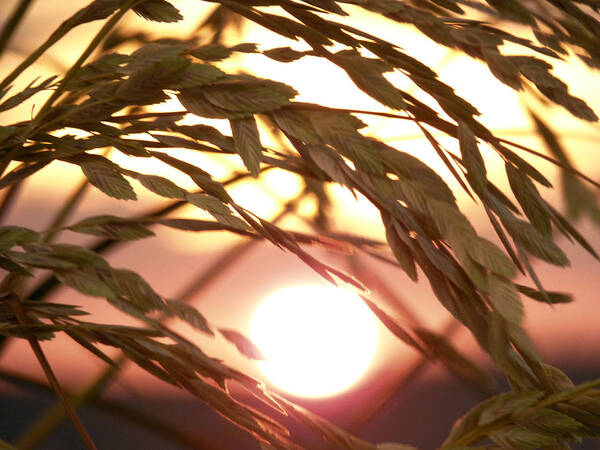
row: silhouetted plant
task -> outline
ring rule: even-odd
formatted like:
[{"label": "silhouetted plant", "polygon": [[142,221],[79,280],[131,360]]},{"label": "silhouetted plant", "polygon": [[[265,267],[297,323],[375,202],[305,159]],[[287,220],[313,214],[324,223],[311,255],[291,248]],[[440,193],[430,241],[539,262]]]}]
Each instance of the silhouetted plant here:
[{"label": "silhouetted plant", "polygon": [[[474,337],[508,379],[513,390],[490,398],[476,406],[454,425],[442,449],[468,448],[488,438],[494,443],[486,448],[568,448],[567,442],[600,435],[600,379],[575,386],[563,372],[542,362],[521,326],[523,311],[521,296],[552,304],[572,301],[568,294],[546,291],[532,268],[531,256],[561,267],[570,264],[552,232],[574,239],[597,259],[595,251],[560,212],[543,198],[537,186],[552,187],[545,175],[515,152],[524,150],[559,166],[571,218],[587,213],[598,220],[600,215],[595,194],[584,183],[600,186],[574,168],[550,127],[534,112],[533,119],[550,152],[549,156],[495,135],[478,120],[478,110],[439,79],[435,71],[386,40],[335,20],[363,9],[401,24],[411,24],[435,42],[485,62],[497,79],[516,90],[529,89],[584,121],[598,121],[595,112],[582,100],[571,95],[566,84],[553,75],[550,61],[575,53],[588,67],[600,67],[600,26],[597,1],[469,1],[465,0],[253,1],[222,0],[191,39],[155,39],[114,27],[131,10],[150,21],[175,22],[183,17],[167,0],[95,0],[75,13],[0,82],[0,112],[9,111],[36,94],[52,92],[30,120],[0,126],[0,188],[6,192],[0,213],[5,214],[22,182],[57,159],[80,167],[87,180],[58,211],[52,228],[36,231],[13,224],[0,227],[0,265],[6,273],[0,287],[0,334],[28,340],[49,381],[89,448],[95,447],[48,365],[38,341],[64,333],[115,369],[126,357],[159,379],[186,390],[259,439],[266,448],[298,448],[278,421],[230,397],[226,383],[236,381],[275,410],[289,415],[321,434],[326,446],[351,449],[411,449],[401,444],[370,445],[281,397],[267,391],[262,383],[210,356],[161,321],[173,316],[210,335],[219,332],[250,358],[260,357],[250,342],[235,330],[216,330],[204,316],[183,301],[165,299],[134,271],[112,267],[101,255],[115,244],[152,236],[156,226],[198,232],[223,230],[256,240],[262,239],[296,255],[329,282],[347,284],[361,291],[365,302],[393,334],[428,358],[437,358],[457,374],[485,386],[489,377],[442,336],[382,308],[364,291],[361,281],[315,258],[304,248],[315,243],[344,250],[355,248],[395,265],[416,281],[420,271],[441,303]],[[358,88],[396,113],[340,109],[293,101],[298,92],[286,84],[246,74],[227,73],[216,64],[238,53],[254,53],[284,63],[308,56],[322,58],[343,69]],[[307,182],[304,194],[315,194],[320,204],[314,234],[287,231],[237,204],[226,190],[229,184],[246,177],[256,177],[273,167],[297,174]],[[365,125],[355,114],[372,114],[415,123],[460,186],[483,207],[504,249],[481,237],[457,206],[454,194],[437,173],[418,159],[360,131]],[[327,229],[326,183],[336,183],[365,196],[380,211],[388,243]],[[11,92],[11,84],[49,48],[76,26],[101,19],[105,23],[66,74],[31,83],[21,92]],[[88,183],[116,200],[136,200],[136,194],[128,179],[135,179],[148,190],[173,202],[168,206],[137,217],[118,217],[102,213],[67,225],[68,216]],[[44,301],[59,284],[105,300],[144,324],[138,327],[85,322],[82,308]],[[249,20],[289,39],[303,41],[307,50],[242,43],[229,47],[221,43],[224,28]],[[240,157],[246,169],[226,182],[217,181],[211,174],[163,151],[172,148]],[[124,169],[98,151],[104,148],[141,158],[155,158],[185,174],[199,187],[194,192],[184,189],[163,176]],[[514,202],[489,180],[479,146],[488,145],[503,159]],[[401,73],[438,103],[434,109],[392,84],[383,74],[394,71]],[[266,119],[296,152],[282,151],[262,145],[256,116]],[[93,248],[54,242],[61,229],[105,238]],[[22,0],[0,34],[1,53],[31,2]],[[230,121],[231,137],[208,125],[184,125],[179,122],[187,115]],[[212,214],[214,221],[176,218],[167,215],[189,203]],[[150,107],[175,96],[185,109],[155,113]],[[435,136],[434,131],[458,140],[460,155],[448,151]],[[96,343],[119,348],[125,356],[115,360],[103,353]],[[511,33],[514,23],[533,32],[536,42]],[[513,283],[516,272],[527,273],[535,288]],[[527,50],[522,54],[507,54],[503,46],[506,42]],[[138,47],[130,54],[117,53],[124,42]],[[49,279],[37,274],[37,268],[51,271]],[[67,129],[80,131],[77,136],[57,132]]]}]

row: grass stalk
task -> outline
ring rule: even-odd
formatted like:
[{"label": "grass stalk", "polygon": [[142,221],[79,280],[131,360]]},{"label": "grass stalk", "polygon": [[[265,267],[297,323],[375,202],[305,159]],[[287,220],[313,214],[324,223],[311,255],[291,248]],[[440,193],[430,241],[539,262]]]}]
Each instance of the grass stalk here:
[{"label": "grass stalk", "polygon": [[[43,43],[17,66],[15,69],[0,82],[0,91],[4,90],[28,68],[42,55],[51,47],[66,35],[74,28],[80,24],[80,16],[85,8],[82,8],[66,20],[49,36],[47,40]],[[93,48],[88,47],[82,56],[87,53],[86,59],[116,23],[113,19],[117,15],[119,15],[118,20],[132,5],[137,0],[130,0],[107,22],[105,24],[101,31],[102,35],[99,40],[97,35],[92,42],[95,44]],[[110,21],[111,27],[103,32],[106,26]]]},{"label": "grass stalk", "polygon": [[[170,423],[166,423],[142,411],[116,400],[99,398],[92,396],[84,402],[114,417],[136,425],[148,432],[167,439],[183,448],[213,450],[224,450],[224,447],[209,438],[185,431]],[[51,387],[42,382],[22,374],[5,369],[0,369],[0,378],[12,385],[30,390],[40,390],[46,392],[52,391]],[[81,396],[65,392],[74,406],[81,403]],[[62,422],[65,413],[60,405],[55,405],[56,412],[53,411],[53,416],[60,417]],[[33,447],[29,442],[20,442],[16,445],[25,450]]]},{"label": "grass stalk", "polygon": [[[429,363],[434,362],[419,352],[410,364],[398,375],[396,379],[385,388],[376,398],[372,398],[366,406],[350,423],[347,427],[348,431],[355,434],[359,434],[366,425],[377,416],[385,416],[389,411],[393,409],[393,403],[407,386],[423,374]],[[460,329],[459,323],[451,317],[444,325],[438,334],[442,335],[449,339]]]},{"label": "grass stalk", "polygon": [[394,289],[393,289],[378,276],[375,272],[368,268],[366,264],[363,264],[357,256],[352,255],[348,258],[353,274],[371,289],[377,292],[397,310],[402,314],[405,320],[413,326],[421,326],[420,321],[415,313],[406,305],[406,301],[399,296]]},{"label": "grass stalk", "polygon": [[[350,422],[349,431],[356,434],[376,415],[380,415],[387,411],[394,400],[409,383],[417,379],[424,371],[431,360],[419,352],[411,364],[375,398]],[[400,312],[406,320],[414,326],[420,326],[420,321],[416,315],[396,293],[394,289],[387,285],[375,272],[371,270],[355,256],[349,259],[352,274],[358,278],[370,288],[377,292]],[[452,318],[446,322],[439,334],[449,339],[460,327],[457,321]]]},{"label": "grass stalk", "polygon": [[42,120],[51,108],[53,104],[67,88],[69,83],[74,77],[80,68],[120,20],[135,4],[140,2],[140,0],[128,0],[106,21],[98,33],[97,33],[77,60],[70,68],[61,82],[44,104],[32,122],[33,127]]},{"label": "grass stalk", "polygon": [[[59,383],[38,341],[33,334],[28,333],[27,339],[36,358],[40,364],[47,378],[50,385],[55,392],[65,412],[71,420],[84,443],[89,450],[96,450],[97,448],[88,432],[79,418],[69,400],[66,396]],[[17,319],[20,324],[26,326],[28,321],[19,299],[15,294],[9,294],[5,299],[8,301]]]},{"label": "grass stalk", "polygon": [[[29,300],[41,300],[45,298],[55,289],[60,285],[57,279],[52,275],[46,278],[33,288],[27,298]],[[162,217],[175,211],[189,203],[183,200],[170,201],[166,206],[153,209],[136,217],[139,218],[153,218]],[[126,241],[119,241],[111,239],[104,239],[99,241],[91,247],[91,250],[100,254],[104,254],[109,250],[126,243]],[[223,186],[228,186],[251,176],[247,173],[238,173],[222,183]],[[272,167],[266,167],[260,172],[263,173]],[[0,336],[0,351],[2,348],[2,336]],[[152,224],[147,225],[152,227]]]},{"label": "grass stalk", "polygon": [[[60,286],[58,279],[54,275],[50,275],[34,286],[30,292],[26,297],[29,300],[36,300],[40,301],[44,299]],[[187,204],[187,202],[180,200],[176,200],[171,202],[165,206],[153,209],[139,216],[140,218],[148,217],[152,218],[161,217],[173,212]],[[91,249],[95,252],[101,254],[105,253],[109,250],[125,243],[124,241],[118,241],[110,239],[103,239],[96,243]],[[222,183],[225,187],[247,178],[251,175],[247,173],[238,173]],[[0,335],[0,355],[7,344],[7,337]],[[271,167],[266,167],[261,170],[262,173],[271,169]],[[11,283],[15,282],[12,276]]]},{"label": "grass stalk", "polygon": [[[301,110],[318,110],[340,112],[355,114],[362,114],[402,120],[409,120],[422,122],[414,117],[400,114],[386,112],[341,108],[332,108],[323,106],[306,104],[291,104],[286,108]],[[496,138],[497,142],[504,144],[509,145],[545,160],[555,165],[576,175],[597,188],[600,188],[600,182],[596,181],[568,164],[564,164],[554,158],[532,149],[526,146],[510,140],[501,138]],[[453,136],[456,135],[455,126],[449,122],[445,122],[442,124],[430,124],[446,134]]]},{"label": "grass stalk", "polygon": [[[202,272],[183,289],[176,297],[179,301],[187,302],[199,295],[229,269],[244,255],[254,247],[261,240],[253,239],[239,244],[231,248],[219,258],[207,269]],[[66,418],[64,412],[55,405],[47,410],[40,419],[29,428],[18,440],[18,448],[28,449],[40,443],[50,435]],[[122,353],[115,361],[115,366],[109,366],[78,395],[73,405],[76,409],[90,399],[97,398],[108,385],[118,374],[122,366],[127,360]],[[300,195],[288,202],[280,213],[273,219],[272,223],[277,223],[294,210],[302,198],[307,194],[304,190]],[[157,321],[163,323],[168,317],[163,315]]]},{"label": "grass stalk", "polygon": [[21,23],[24,17],[34,0],[21,0],[13,11],[13,12],[0,31],[0,60],[8,47],[8,43],[18,27]]},{"label": "grass stalk", "polygon": [[51,242],[60,230],[60,228],[65,222],[77,206],[90,185],[89,181],[86,178],[71,194],[63,204],[59,211],[57,213],[53,221],[49,227],[49,230],[42,239],[42,243],[47,244]]},{"label": "grass stalk", "polygon": [[[58,427],[61,425],[66,418],[65,411],[58,402],[48,409],[39,420],[38,420],[24,433],[19,438],[16,443],[17,448],[25,450],[34,448],[38,445]],[[110,379],[114,377],[119,370],[117,366],[108,366],[96,380],[80,393],[71,397],[71,404],[75,410],[83,404],[96,399],[104,389]],[[115,359],[115,364],[122,364],[125,358],[121,355]]]},{"label": "grass stalk", "polygon": [[0,224],[4,220],[9,212],[15,201],[21,189],[22,183],[18,182],[12,185],[7,189],[5,194],[0,204]]}]

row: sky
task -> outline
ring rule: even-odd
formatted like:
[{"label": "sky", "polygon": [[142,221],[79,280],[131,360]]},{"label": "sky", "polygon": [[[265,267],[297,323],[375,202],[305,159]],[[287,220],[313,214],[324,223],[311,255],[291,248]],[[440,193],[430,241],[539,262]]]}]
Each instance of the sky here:
[{"label": "sky", "polygon": [[[546,288],[574,293],[575,303],[552,307],[526,300],[526,326],[543,357],[582,360],[600,359],[597,302],[597,289],[600,264],[581,249],[559,239],[571,262],[570,269],[559,269],[536,261],[535,267]],[[483,64],[437,46],[413,30],[383,22],[364,16],[359,25],[401,45],[439,72],[441,78],[482,111],[482,122],[502,136],[542,150],[541,142],[531,133],[532,126],[522,106],[524,100],[494,78]],[[265,243],[256,245],[192,302],[213,324],[249,333],[252,313],[262,299],[278,289],[301,284],[326,284],[297,258]],[[161,228],[156,237],[124,246],[110,254],[111,265],[138,270],[164,297],[176,297],[186,285],[233,246],[242,244],[241,238],[218,234],[200,236]],[[301,92],[297,100],[315,102],[328,106],[381,111],[385,108],[355,89],[342,71],[309,56],[294,64],[276,63],[256,54],[234,62],[252,70],[257,75],[287,82]],[[58,163],[29,180],[7,222],[40,229],[50,221],[52,211],[82,178],[78,168]],[[558,130],[577,167],[596,180],[600,179],[600,157],[597,150],[599,127],[575,120],[558,107],[544,111],[544,119]],[[61,2],[38,2],[15,37],[9,53],[0,64],[0,73],[4,73],[46,37],[79,2],[65,0]],[[418,356],[379,325],[379,345],[372,366],[354,389],[382,395]],[[241,184],[231,191],[238,202],[268,219],[276,216],[283,202],[298,194],[301,187],[297,178],[275,170],[257,185]],[[436,302],[426,282],[412,283],[405,275],[383,264],[369,260],[370,266],[391,285],[423,322],[436,331],[443,329],[449,317]],[[457,187],[416,128],[390,119],[361,117],[369,122],[364,131],[420,158],[445,177],[452,188]],[[62,380],[72,389],[83,388],[104,365],[88,356],[86,351],[62,339],[43,345]],[[330,188],[337,199],[333,210],[337,228],[382,239],[384,235],[377,211],[364,199],[357,199],[341,188]],[[99,25],[85,25],[50,50],[35,68],[23,74],[17,85],[24,85],[36,76],[47,76],[69,65]],[[584,98],[596,112],[600,112],[600,92],[597,88],[597,76],[574,59],[555,64],[555,73],[569,84],[574,95]],[[146,193],[136,202],[116,202],[91,188],[71,221],[108,210],[124,215],[134,214],[162,201]],[[214,339],[196,334],[186,326],[176,327],[194,337],[208,353],[261,377],[256,365],[240,355],[221,338]],[[178,25],[150,25],[130,16],[125,23],[131,28],[148,29],[158,34],[192,29],[200,13],[196,2],[182,1],[175,3],[190,20]],[[84,305],[98,322],[113,320],[117,313],[98,299],[88,299],[71,291],[60,291],[53,299]],[[1,366],[24,372],[37,371],[35,361],[22,343],[13,343],[0,361]],[[151,389],[153,393],[174,393],[134,367],[127,367],[121,381],[129,389]],[[459,193],[458,202],[483,237],[494,238],[481,207]],[[260,42],[263,49],[289,45],[287,41],[251,24],[245,27],[244,42]],[[222,179],[240,166],[239,162],[198,156],[192,161]],[[484,151],[489,174],[502,188],[508,186],[502,172],[502,162],[489,151]],[[461,349],[489,364],[465,331],[457,331],[455,341]],[[596,249],[600,249],[600,227],[585,219],[577,227]],[[140,166],[137,160],[115,157],[118,164],[145,171],[166,170],[159,165]],[[559,185],[558,172],[547,163],[523,155]],[[28,118],[32,104],[1,118],[2,122]],[[347,262],[341,257],[316,249],[316,255],[343,268]],[[295,217],[284,220],[282,226],[306,230],[305,224]],[[563,205],[558,191],[543,191],[552,204]],[[389,79],[410,90],[406,81],[395,73]],[[63,238],[83,242],[90,240],[67,232]],[[77,359],[78,371],[60,362]],[[189,208],[177,216],[199,217]],[[452,150],[457,144],[444,138],[441,142]],[[178,109],[172,102],[160,108]],[[312,205],[307,202],[301,206],[308,212]],[[120,316],[118,320],[133,323],[130,319]],[[175,179],[175,173],[160,172]]]}]

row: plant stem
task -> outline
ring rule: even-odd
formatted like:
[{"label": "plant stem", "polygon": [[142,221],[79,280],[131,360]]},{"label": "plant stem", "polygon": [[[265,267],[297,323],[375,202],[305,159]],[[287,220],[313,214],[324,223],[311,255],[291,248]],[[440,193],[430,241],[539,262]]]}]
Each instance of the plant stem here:
[{"label": "plant stem", "polygon": [[54,103],[66,89],[71,80],[80,68],[111,30],[126,13],[129,9],[142,0],[128,0],[105,23],[100,30],[95,36],[81,55],[68,71],[60,84],[44,104],[34,119],[32,124],[39,123],[48,112]]},{"label": "plant stem", "polygon": [[[355,434],[359,433],[365,425],[377,415],[384,416],[387,410],[389,412],[393,402],[408,384],[415,380],[420,376],[431,361],[419,352],[411,364],[400,374],[397,377],[377,398],[372,398],[366,409],[362,411],[360,415],[355,418],[347,428],[351,432]],[[448,339],[460,329],[459,323],[453,319],[449,319],[439,333]]]},{"label": "plant stem", "polygon": [[405,301],[386,283],[373,271],[368,268],[366,264],[362,264],[357,256],[352,255],[348,257],[353,274],[355,276],[366,284],[372,290],[377,292],[400,312],[411,326],[422,326],[416,314],[407,306]]},{"label": "plant stem", "polygon": [[509,140],[503,139],[499,139],[500,142],[507,144],[531,154],[547,161],[563,169],[573,173],[594,186],[595,188],[600,188],[600,183],[594,180],[568,164],[565,164],[549,156],[525,146]]},{"label": "plant stem", "polygon": [[[65,411],[59,403],[49,408],[40,419],[35,422],[26,432],[21,435],[16,443],[17,448],[25,450],[34,448],[38,445],[59,426],[66,419]],[[78,408],[83,404],[89,401],[96,399],[104,389],[109,380],[113,378],[120,369],[114,366],[108,366],[97,379],[79,394],[72,397],[71,404],[74,409]],[[118,365],[123,362],[124,357],[122,355],[115,359],[115,364]]]},{"label": "plant stem", "polygon": [[59,229],[73,211],[83,196],[90,184],[87,178],[72,192],[70,197],[66,200],[56,215],[52,223],[49,227],[49,230],[42,239],[42,243],[46,244],[50,243],[59,231]]},{"label": "plant stem", "polygon": [[[237,261],[261,240],[253,239],[232,247],[208,268],[196,277],[177,297],[180,301],[187,302],[194,298],[211,284]],[[19,440],[19,449],[25,443],[31,446],[40,442],[62,423],[65,416],[56,412],[56,407],[51,407]],[[74,403],[74,407],[79,407],[87,400],[98,396],[101,392],[118,373],[121,367],[127,360],[122,353],[115,361],[115,366],[109,366],[89,385],[82,392]],[[302,198],[307,194],[305,190],[299,195],[288,202],[283,209],[271,222],[276,223],[283,219],[286,215],[293,211]],[[168,317],[163,315],[156,322],[163,323]]]},{"label": "plant stem", "polygon": [[[189,299],[194,297],[204,289],[208,284],[212,282],[236,261],[250,250],[261,241],[258,238],[245,242],[233,247],[224,254],[204,272],[199,276],[185,289],[180,293],[179,298],[184,299]],[[304,196],[305,191],[288,203],[284,208],[271,222],[275,224],[281,220],[295,208],[298,203]]]},{"label": "plant stem", "polygon": [[[126,404],[115,400],[92,397],[86,400],[97,408],[110,415],[123,419],[139,426],[149,432],[173,442],[183,447],[194,449],[201,448],[207,450],[225,450],[220,444],[205,437],[190,433],[176,428],[175,424],[165,423],[156,419],[150,415]],[[0,378],[14,385],[30,389],[37,389],[45,392],[53,390],[47,384],[21,374],[4,369],[0,369]],[[27,442],[22,440],[16,444],[20,449],[25,450],[33,447],[37,442]],[[80,396],[65,392],[74,406],[80,403]],[[53,414],[64,418],[64,410],[60,406],[53,409]]]},{"label": "plant stem", "polygon": [[[569,164],[565,164],[549,156],[513,141],[501,138],[497,138],[499,143],[507,144],[545,160],[565,170],[568,170],[594,186],[600,188],[600,183],[594,180],[576,169]],[[338,108],[333,108],[316,105],[300,104],[291,103],[287,108],[294,109],[322,110],[344,112],[355,114],[359,114],[372,115],[382,117],[420,122],[413,117],[388,112],[361,110]],[[179,114],[187,114],[187,111],[172,111],[174,112],[145,113],[121,116],[114,116],[106,121],[117,123],[150,117],[166,117]],[[440,129],[445,133],[453,135],[448,129]]]},{"label": "plant stem", "polygon": [[[362,413],[353,419],[349,429],[352,433],[357,433],[377,414],[382,414],[383,409],[389,409],[389,405],[408,384],[422,374],[430,361],[424,354],[419,353],[411,365],[402,372],[377,398],[373,399]],[[359,258],[350,256],[349,260],[353,274],[370,288],[377,292],[398,310],[413,327],[420,326],[420,321],[415,314],[387,283],[378,276],[375,271],[370,270],[365,264],[361,264]],[[448,338],[460,329],[459,322],[451,318],[446,323],[439,334]]]},{"label": "plant stem", "polygon": [[[30,293],[27,297],[28,300],[41,300],[51,293],[59,284],[58,280],[52,275],[49,276],[32,289]],[[188,204],[186,201],[182,200],[171,201],[168,205],[150,211],[137,217],[138,218],[151,218],[162,217]],[[126,241],[119,241],[111,239],[105,239],[100,241],[90,249],[97,253],[104,253],[108,250],[126,243]],[[249,173],[239,173],[222,183],[223,186],[228,186],[249,177]],[[0,336],[0,352],[3,346],[3,336]],[[261,173],[271,169],[272,167],[263,168]],[[152,223],[147,226],[152,226]]]},{"label": "plant stem", "polygon": [[[39,343],[33,334],[29,333],[27,339],[51,386],[57,395],[65,411],[73,423],[79,434],[89,450],[96,450],[97,448],[90,436],[77,415],[71,404],[65,395]],[[27,325],[28,321],[19,299],[15,294],[9,294],[5,299],[8,301],[18,321],[22,325]]]},{"label": "plant stem", "polygon": [[66,20],[51,34],[49,38],[26,58],[7,76],[2,81],[0,84],[0,91],[1,91],[10,85],[20,74],[34,63],[38,58],[63,37],[72,29],[78,25],[80,15],[83,9],[77,12]]},{"label": "plant stem", "polygon": [[[318,110],[343,112],[355,114],[362,114],[404,120],[410,120],[420,122],[420,120],[410,116],[387,112],[339,108],[332,108],[318,105],[306,104],[299,104],[291,103],[285,107],[285,109],[308,110]],[[563,169],[573,173],[594,186],[600,189],[600,183],[587,176],[570,165],[561,163],[561,162],[549,156],[534,150],[528,147],[510,140],[494,137],[500,143],[510,145],[521,150],[543,159]],[[442,120],[439,124],[428,124],[451,136],[456,136],[456,126],[448,122]]]},{"label": "plant stem", "polygon": [[15,9],[10,17],[6,22],[3,27],[0,33],[0,60],[7,47],[9,41],[12,36],[21,22],[24,16],[29,8],[33,2],[33,0],[21,0]]},{"label": "plant stem", "polygon": [[11,207],[14,203],[17,197],[19,192],[22,185],[20,181],[10,186],[7,190],[0,204],[0,223],[3,221],[10,210]]}]

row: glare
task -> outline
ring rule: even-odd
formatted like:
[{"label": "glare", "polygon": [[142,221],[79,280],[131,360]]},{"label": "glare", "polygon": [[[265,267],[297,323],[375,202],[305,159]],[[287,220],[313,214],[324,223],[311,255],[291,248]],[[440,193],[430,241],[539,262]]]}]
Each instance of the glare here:
[{"label": "glare", "polygon": [[258,306],[251,323],[250,336],[266,358],[258,364],[268,380],[277,387],[292,394],[305,397],[322,397],[336,394],[347,389],[359,380],[371,364],[377,345],[377,321],[373,314],[355,293],[330,286],[301,286],[287,288],[273,293]]}]

